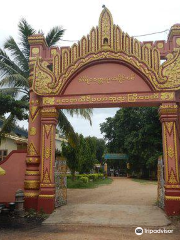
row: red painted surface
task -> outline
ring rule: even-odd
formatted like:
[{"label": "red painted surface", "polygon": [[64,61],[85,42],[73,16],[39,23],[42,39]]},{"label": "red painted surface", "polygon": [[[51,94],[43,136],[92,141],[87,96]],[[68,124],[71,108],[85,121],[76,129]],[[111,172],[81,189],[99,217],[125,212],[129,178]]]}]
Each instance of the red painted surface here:
[{"label": "red painted surface", "polygon": [[34,198],[25,198],[24,206],[26,210],[31,209],[35,209],[37,211],[38,210],[37,205],[38,207],[38,197]]},{"label": "red painted surface", "polygon": [[[159,51],[161,59],[171,58],[171,55],[166,58],[166,54],[173,53],[174,49],[180,46],[179,40],[180,36],[179,32],[180,28],[178,24],[171,27],[167,41],[162,40],[139,43],[137,51],[134,39],[129,37],[123,32],[114,27],[112,18],[110,12],[105,8],[100,16],[99,22],[99,26],[94,32],[94,38],[91,31],[88,37],[81,40],[75,48],[65,47],[58,49],[57,47],[49,48],[47,45],[43,35],[37,35],[29,37],[30,49],[30,56],[34,58],[38,57],[49,64],[53,64],[53,72],[48,72],[50,71],[37,60],[34,70],[30,67],[30,75],[33,79],[33,83],[30,95],[30,106],[29,133],[33,133],[32,129],[36,129],[36,134],[29,134],[28,141],[28,145],[26,181],[26,208],[34,208],[38,210],[42,209],[47,213],[51,213],[54,209],[54,176],[55,146],[54,142],[55,134],[55,127],[57,123],[57,109],[74,108],[120,107],[160,106],[160,117],[163,128],[163,137],[165,168],[165,184],[168,188],[165,194],[167,200],[165,204],[165,210],[168,215],[178,215],[180,212],[180,200],[175,196],[180,196],[180,191],[177,187],[179,183],[179,159],[180,153],[179,144],[179,126],[177,123],[179,119],[179,93],[169,87],[163,89],[163,85],[159,86],[164,81],[159,74],[158,60],[159,56],[157,50],[149,47],[156,47]],[[103,27],[107,32],[107,43],[105,44],[104,40]],[[27,172],[39,170],[40,174],[32,174]],[[39,49],[38,53],[33,52],[33,48]],[[30,61],[30,66],[34,65],[34,61]],[[174,178],[170,175],[170,171],[174,173]],[[108,17],[104,18],[105,11]],[[140,51],[141,58],[137,57],[139,53]],[[108,28],[105,27],[108,20]],[[31,185],[33,181],[37,184]],[[169,81],[175,81],[176,75],[174,79]],[[168,130],[172,127],[172,131]],[[159,87],[156,86],[157,82]]]},{"label": "red painted surface", "polygon": [[170,216],[179,216],[180,214],[180,202],[178,201],[169,200],[165,200],[165,209],[164,209],[167,215]]},{"label": "red painted surface", "polygon": [[125,93],[138,92],[145,92],[152,91],[148,85],[142,77],[138,75],[135,71],[124,65],[117,63],[101,63],[87,68],[81,72],[75,77],[73,79],[69,84],[63,95],[92,94],[97,94],[118,93],[122,93],[127,92]]},{"label": "red painted surface", "polygon": [[44,198],[39,198],[38,203],[38,211],[39,211],[43,210],[45,213],[50,214],[54,211],[55,207],[55,198],[48,199]]},{"label": "red painted surface", "polygon": [[6,175],[0,176],[0,203],[5,203],[14,202],[15,200],[15,194],[18,189],[20,189],[24,190],[24,181],[26,165],[25,161],[26,157],[26,153],[27,154],[25,150],[14,150],[7,156],[6,160],[1,163],[0,162],[0,166],[6,171]]}]

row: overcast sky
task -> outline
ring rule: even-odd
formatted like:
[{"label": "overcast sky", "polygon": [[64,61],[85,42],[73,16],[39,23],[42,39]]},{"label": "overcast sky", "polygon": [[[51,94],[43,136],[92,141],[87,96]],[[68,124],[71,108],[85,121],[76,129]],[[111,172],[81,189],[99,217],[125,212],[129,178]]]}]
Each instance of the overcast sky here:
[{"label": "overcast sky", "polygon": [[[123,31],[127,32],[130,36],[134,36],[161,31],[168,29],[175,23],[180,23],[180,0],[166,1],[168,0],[153,0],[149,1],[145,0],[127,0],[123,1],[117,0],[53,0],[49,1],[41,0],[33,0],[29,1],[21,0],[2,0],[0,7],[1,11],[0,18],[0,47],[3,48],[3,43],[11,34],[18,42],[18,37],[17,26],[20,19],[24,18],[37,30],[42,30],[45,34],[54,26],[59,25],[66,29],[63,39],[66,40],[80,40],[83,35],[87,35],[93,26],[97,26],[100,13],[101,13],[103,3],[111,12],[113,17],[114,23],[119,25]],[[99,128],[99,124],[104,121],[108,117],[113,117],[117,109],[114,108],[110,109],[95,109],[92,118],[94,126],[90,127],[88,122],[76,117],[69,119],[77,132],[84,134],[86,136],[90,135],[93,136],[102,137]],[[167,32],[163,33],[144,37],[137,38],[142,41],[149,40],[167,40]],[[73,44],[70,42],[65,42],[61,41],[58,46],[68,46]],[[27,127],[27,123],[21,123],[21,127],[23,124]]]}]

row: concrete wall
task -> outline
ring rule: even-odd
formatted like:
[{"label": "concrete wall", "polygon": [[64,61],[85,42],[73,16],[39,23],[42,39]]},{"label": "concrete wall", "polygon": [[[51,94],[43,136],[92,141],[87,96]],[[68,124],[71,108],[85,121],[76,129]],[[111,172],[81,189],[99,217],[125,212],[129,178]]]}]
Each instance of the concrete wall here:
[{"label": "concrete wall", "polygon": [[0,162],[0,167],[4,169],[7,173],[3,176],[0,176],[0,203],[5,203],[14,202],[15,200],[15,194],[18,189],[20,189],[24,190],[24,179],[25,175],[26,165],[25,158],[26,160],[26,154],[27,154],[25,150],[15,150],[17,151],[12,151],[8,156],[5,161]]}]

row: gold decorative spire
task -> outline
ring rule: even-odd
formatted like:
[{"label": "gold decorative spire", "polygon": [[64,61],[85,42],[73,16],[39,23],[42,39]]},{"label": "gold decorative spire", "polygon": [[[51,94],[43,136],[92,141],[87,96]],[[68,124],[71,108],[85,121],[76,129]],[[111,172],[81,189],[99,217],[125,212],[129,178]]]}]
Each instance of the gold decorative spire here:
[{"label": "gold decorative spire", "polygon": [[104,7],[101,13],[99,20],[99,48],[108,49],[113,49],[113,19],[111,14],[109,10],[104,6]]}]

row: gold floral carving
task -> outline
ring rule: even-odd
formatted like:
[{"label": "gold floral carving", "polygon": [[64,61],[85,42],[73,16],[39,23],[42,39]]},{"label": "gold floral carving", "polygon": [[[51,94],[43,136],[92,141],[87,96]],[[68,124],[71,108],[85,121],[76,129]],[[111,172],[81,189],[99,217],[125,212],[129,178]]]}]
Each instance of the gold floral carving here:
[{"label": "gold floral carving", "polygon": [[51,49],[51,53],[52,55],[56,55],[57,50],[55,49]]},{"label": "gold floral carving", "polygon": [[33,192],[25,192],[24,196],[26,197],[24,198],[35,198],[39,196],[39,193]]},{"label": "gold floral carving", "polygon": [[50,156],[50,150],[47,146],[45,150],[45,156],[47,160]]},{"label": "gold floral carving", "polygon": [[36,180],[26,180],[25,179],[24,184],[25,189],[39,189],[40,185],[40,181]]},{"label": "gold floral carving", "polygon": [[168,156],[171,158],[175,157],[174,156],[174,150],[170,145],[168,148]]},{"label": "gold floral carving", "polygon": [[145,46],[150,49],[152,46],[150,43],[146,43]]},{"label": "gold floral carving", "polygon": [[50,117],[53,118],[51,117],[56,118],[58,117],[58,113],[56,109],[52,108],[54,109],[49,108],[51,109],[44,108],[46,109],[42,109],[41,112],[42,117]]},{"label": "gold floral carving", "polygon": [[167,83],[162,87],[167,88],[173,88],[174,90],[176,89],[180,89],[180,51],[178,50],[176,54],[173,58],[166,62],[162,65],[162,74],[167,77],[168,77],[168,80]]},{"label": "gold floral carving", "polygon": [[37,155],[37,151],[33,143],[31,142],[28,146],[27,150],[27,154],[30,156],[36,156]]},{"label": "gold floral carving", "polygon": [[105,48],[105,49],[109,48],[113,48],[113,21],[112,16],[110,12],[107,8],[106,9],[105,7],[100,16],[99,23],[99,47],[100,49]]},{"label": "gold floral carving", "polygon": [[170,135],[172,131],[173,127],[173,122],[166,122],[165,124],[169,134]]},{"label": "gold floral carving", "polygon": [[47,46],[46,40],[45,40],[44,36],[39,34],[39,35],[34,36],[34,35],[28,37],[28,41],[30,45],[33,44],[31,45],[37,44],[41,44],[45,46]]},{"label": "gold floral carving", "polygon": [[[119,27],[113,24],[113,20],[111,14],[107,8],[104,8],[100,16],[98,28],[94,28],[90,33],[91,36],[83,37],[82,41],[77,44],[75,44],[70,48],[67,47],[60,49],[59,53],[53,54],[52,59],[43,59],[53,63],[53,72],[47,67],[48,63],[37,57],[34,65],[33,78],[33,84],[32,86],[35,93],[45,96],[61,94],[61,92],[66,82],[70,80],[78,70],[87,65],[94,62],[106,59],[116,60],[127,63],[143,74],[152,88],[159,91],[164,90],[176,90],[180,89],[180,55],[179,50],[169,59],[160,66],[160,52],[150,43],[145,43],[143,44],[121,31]],[[161,47],[164,42],[159,42],[156,46]],[[42,35],[38,39],[42,39]],[[52,51],[56,49],[51,49]]]},{"label": "gold floral carving", "polygon": [[[44,76],[43,80],[43,84],[42,86],[38,83],[42,80],[37,75],[35,81],[34,79],[33,88],[36,93],[40,95],[54,95],[59,93],[62,88],[64,84],[74,72],[81,68],[82,66],[92,62],[96,60],[112,59],[116,60],[120,60],[128,63],[137,68],[149,79],[151,84],[153,88],[157,88],[157,86],[158,86],[162,87],[162,83],[158,85],[156,73],[153,69],[151,69],[146,65],[143,63],[140,64],[137,58],[133,58],[128,56],[127,53],[123,54],[114,52],[110,52],[106,51],[108,52],[102,52],[90,55],[87,56],[82,59],[77,61],[74,65],[71,65],[71,66],[65,74],[61,75],[59,79],[57,80],[54,74],[48,69],[43,68],[43,67],[38,60],[35,68],[36,70],[36,66],[39,70],[41,69],[43,75],[47,75],[47,77]],[[51,81],[51,87],[49,84]],[[48,92],[47,90],[48,87]]]},{"label": "gold floral carving", "polygon": [[162,114],[176,114],[178,110],[178,106],[175,104],[164,104],[166,105],[161,105],[159,109],[159,113]]},{"label": "gold floral carving", "polygon": [[46,136],[48,137],[51,130],[52,126],[50,123],[49,125],[47,124],[44,125]]},{"label": "gold floral carving", "polygon": [[31,127],[29,131],[29,135],[32,136],[36,135],[36,128],[35,127]]},{"label": "gold floral carving", "polygon": [[40,159],[38,158],[31,157],[27,157],[26,159],[26,163],[29,164],[39,164],[40,163]]},{"label": "gold floral carving", "polygon": [[46,170],[43,181],[43,184],[47,184],[51,183],[49,175],[47,170]]},{"label": "gold floral carving", "polygon": [[166,93],[161,93],[161,98],[162,100],[166,100],[167,102],[167,100],[171,101],[169,100],[174,100],[175,95],[174,92],[164,92]]},{"label": "gold floral carving", "polygon": [[[40,60],[38,57],[35,66],[34,71],[35,87],[36,85],[35,89],[38,91],[36,92],[42,93],[44,92],[50,94],[52,92],[50,87],[49,86],[50,83],[53,84],[51,83],[55,84],[56,82],[55,76],[54,76],[53,72],[51,72],[43,62],[40,65]],[[53,82],[52,80],[53,78]]]},{"label": "gold floral carving", "polygon": [[165,45],[161,42],[160,41],[157,45],[157,48],[162,49],[164,46]]},{"label": "gold floral carving", "polygon": [[27,170],[26,173],[26,175],[33,176],[41,175],[40,174],[39,170],[37,171],[31,171]]},{"label": "gold floral carving", "polygon": [[43,104],[48,105],[54,105],[55,101],[55,98],[53,97],[49,98],[51,97],[44,97],[43,100]]},{"label": "gold floral carving", "polygon": [[173,59],[173,54],[172,53],[168,53],[166,56],[166,59],[169,61]]},{"label": "gold floral carving", "polygon": [[180,45],[180,38],[176,38],[176,42],[179,47]]},{"label": "gold floral carving", "polygon": [[176,177],[173,170],[171,168],[171,170],[168,182],[171,184],[178,184]]},{"label": "gold floral carving", "polygon": [[38,115],[39,111],[39,110],[38,106],[30,106],[30,113],[32,121],[33,123],[34,121]]},{"label": "gold floral carving", "polygon": [[32,48],[32,54],[36,55],[39,54],[39,48]]}]

